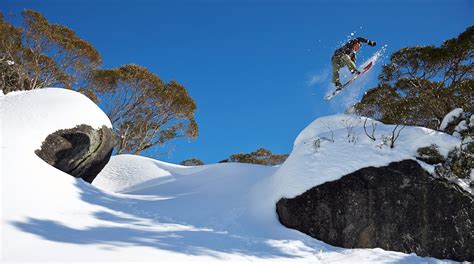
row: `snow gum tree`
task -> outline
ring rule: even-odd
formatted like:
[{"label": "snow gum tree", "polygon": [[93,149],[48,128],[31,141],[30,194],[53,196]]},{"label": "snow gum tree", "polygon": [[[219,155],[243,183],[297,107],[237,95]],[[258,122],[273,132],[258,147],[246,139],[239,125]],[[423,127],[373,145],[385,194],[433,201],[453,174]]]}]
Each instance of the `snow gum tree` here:
[{"label": "snow gum tree", "polygon": [[33,10],[23,10],[22,15],[22,25],[17,27],[5,20],[3,15],[0,11],[0,89],[5,93],[18,90],[28,90],[54,86],[77,90],[96,102],[108,114],[119,137],[118,153],[131,153],[138,154],[155,146],[162,145],[169,140],[180,137],[193,138],[197,136],[198,130],[194,115],[196,107],[194,102],[184,87],[174,80],[166,84],[157,76],[146,69],[137,65],[126,65],[113,69],[100,69],[102,61],[99,52],[88,42],[77,36],[74,31],[62,25],[49,23],[45,17]]},{"label": "snow gum tree", "polygon": [[163,144],[171,139],[183,137],[190,138],[197,138],[198,128],[194,116],[196,105],[183,86],[174,81],[165,84],[160,78],[145,68],[134,64],[129,64],[114,69],[96,70],[91,74],[90,82],[99,99],[99,104],[109,116],[120,137],[117,152],[138,154],[152,147]]},{"label": "snow gum tree", "polygon": [[85,80],[86,75],[101,64],[101,57],[97,50],[88,42],[78,37],[74,31],[62,25],[49,23],[40,13],[32,10],[24,10],[22,13],[23,23],[22,27],[16,27],[7,22],[0,12],[0,88],[6,93],[17,90],[28,90],[52,86],[62,86],[70,89],[75,87],[79,88],[81,80]]},{"label": "snow gum tree", "polygon": [[444,41],[440,47],[430,46],[420,46],[401,49],[391,55],[389,64],[383,66],[379,79],[380,82],[378,86],[369,90],[355,107],[356,112],[361,115],[372,117],[388,124],[397,124],[414,125],[437,129],[447,113],[456,108],[461,108],[470,113],[474,112],[473,100],[474,96],[474,66],[473,62],[474,54],[474,26],[470,26],[456,38]]}]

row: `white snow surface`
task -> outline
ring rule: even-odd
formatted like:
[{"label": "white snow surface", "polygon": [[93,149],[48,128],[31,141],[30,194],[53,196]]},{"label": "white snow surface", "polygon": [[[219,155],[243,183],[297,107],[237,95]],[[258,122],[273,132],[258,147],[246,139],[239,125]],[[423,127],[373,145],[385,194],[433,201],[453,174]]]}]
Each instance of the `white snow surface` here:
[{"label": "white snow surface", "polygon": [[[338,115],[319,118],[302,131],[295,141],[293,151],[285,163],[278,168],[247,164],[228,163],[186,167],[132,155],[115,155],[91,185],[76,179],[48,165],[33,153],[49,133],[81,124],[88,124],[94,127],[112,126],[105,114],[87,98],[72,91],[61,89],[43,89],[0,96],[1,132],[1,178],[2,200],[1,253],[2,263],[19,262],[120,262],[143,261],[154,263],[332,263],[427,263],[448,262],[378,249],[344,249],[329,245],[298,232],[284,227],[279,223],[275,211],[275,203],[282,197],[293,197],[319,184],[337,179],[346,174],[367,166],[383,166],[391,162],[414,157],[418,147],[437,143],[442,154],[446,155],[449,148],[458,144],[459,140],[449,135],[418,127],[404,127],[393,149],[381,144],[383,135],[389,135],[394,127],[378,123],[374,142],[364,135],[362,124],[364,119],[356,116]],[[322,138],[320,147],[316,149],[314,141]],[[376,121],[368,120],[369,129]]]},{"label": "white snow surface", "polygon": [[462,132],[468,129],[469,129],[469,127],[466,120],[462,120],[455,128],[454,130],[457,132]]},{"label": "white snow surface", "polygon": [[447,114],[446,115],[443,119],[440,125],[440,130],[444,131],[450,123],[458,118],[462,115],[463,115],[464,111],[462,108],[455,108]]},{"label": "white snow surface", "polygon": [[[292,153],[276,173],[263,185],[275,185],[268,195],[277,200],[277,196],[294,197],[314,186],[330,181],[337,180],[342,176],[362,168],[370,166],[380,167],[395,161],[400,161],[406,159],[414,159],[418,148],[437,143],[440,153],[446,157],[450,149],[459,143],[458,139],[449,135],[425,128],[417,127],[398,127],[397,130],[402,129],[393,149],[381,143],[383,137],[391,136],[395,125],[385,125],[379,122],[369,119],[366,125],[368,134],[372,131],[372,126],[377,125],[374,135],[377,141],[373,141],[365,135],[363,125],[365,118],[352,115],[334,115],[317,119],[301,132],[295,141]],[[321,145],[317,150],[314,146],[314,141],[319,138],[334,139],[334,143],[328,140],[322,140]],[[427,166],[423,162],[422,166]]]}]

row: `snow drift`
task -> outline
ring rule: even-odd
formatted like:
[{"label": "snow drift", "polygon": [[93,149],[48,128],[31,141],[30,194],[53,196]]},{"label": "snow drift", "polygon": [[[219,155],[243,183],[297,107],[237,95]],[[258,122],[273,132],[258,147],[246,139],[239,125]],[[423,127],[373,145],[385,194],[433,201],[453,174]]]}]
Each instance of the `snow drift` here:
[{"label": "snow drift", "polygon": [[390,162],[415,157],[417,147],[437,143],[445,155],[448,149],[459,142],[456,138],[424,128],[405,127],[393,150],[382,144],[382,137],[392,131],[393,127],[378,123],[375,143],[364,135],[361,117],[338,115],[318,119],[311,124],[296,138],[293,151],[281,168],[232,163],[185,167],[133,155],[114,156],[91,186],[48,165],[34,154],[44,138],[55,130],[86,124],[96,127],[112,125],[104,113],[87,98],[72,91],[60,89],[44,89],[0,96],[0,112],[3,129],[1,138],[2,172],[2,258],[3,262],[26,261],[109,261],[148,261],[212,263],[220,262],[297,263],[363,262],[367,263],[396,262],[437,262],[437,260],[378,249],[345,249],[334,247],[313,239],[299,232],[285,228],[278,222],[274,205],[280,197],[292,197],[316,185],[333,180],[365,166],[382,166]]}]

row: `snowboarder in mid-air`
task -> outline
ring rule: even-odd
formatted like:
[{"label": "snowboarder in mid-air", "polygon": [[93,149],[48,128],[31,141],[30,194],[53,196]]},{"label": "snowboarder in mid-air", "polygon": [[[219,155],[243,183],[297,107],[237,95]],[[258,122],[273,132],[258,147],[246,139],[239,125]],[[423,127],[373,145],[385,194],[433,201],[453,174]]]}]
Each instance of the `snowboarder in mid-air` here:
[{"label": "snowboarder in mid-air", "polygon": [[368,40],[362,37],[356,37],[358,38],[352,39],[347,42],[341,47],[336,50],[332,57],[333,76],[332,80],[336,87],[337,92],[343,88],[343,86],[340,81],[339,76],[339,70],[344,67],[347,66],[352,74],[360,74],[360,71],[358,71],[355,64],[356,60],[356,53],[360,50],[362,43],[366,43],[370,46],[375,46],[377,42]]}]

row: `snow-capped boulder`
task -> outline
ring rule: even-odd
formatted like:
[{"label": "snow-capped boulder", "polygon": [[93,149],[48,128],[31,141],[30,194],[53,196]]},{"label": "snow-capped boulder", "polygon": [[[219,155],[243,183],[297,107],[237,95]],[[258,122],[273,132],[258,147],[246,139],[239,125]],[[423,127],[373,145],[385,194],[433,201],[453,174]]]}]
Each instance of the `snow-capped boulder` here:
[{"label": "snow-capped boulder", "polygon": [[115,143],[114,134],[110,128],[103,126],[97,130],[87,125],[83,124],[70,129],[63,129],[55,132],[47,136],[40,149],[36,150],[35,153],[50,165],[77,178],[81,178],[87,182],[91,183],[98,174],[104,167],[110,159]]},{"label": "snow-capped boulder", "polygon": [[[58,88],[45,88],[28,91],[12,92],[0,97],[0,122],[3,126],[1,146],[5,156],[3,171],[5,175],[26,174],[16,170],[21,166],[26,166],[38,174],[39,168],[33,169],[33,162],[43,163],[34,153],[41,148],[45,149],[45,144],[50,145],[49,156],[49,160],[57,163],[67,155],[71,156],[71,150],[78,151],[101,153],[105,160],[110,147],[105,146],[112,144],[110,133],[105,131],[112,128],[111,122],[105,113],[93,102],[85,96],[75,91]],[[79,152],[74,154],[76,157],[72,163],[66,166],[75,167],[75,171],[83,171],[79,175],[85,172],[90,173],[101,166],[93,165],[95,169],[85,169],[88,165],[79,165],[77,158],[81,155]],[[65,130],[62,132],[64,137],[61,141],[56,135],[54,140],[50,144],[44,141],[55,132],[55,131]],[[91,131],[87,132],[72,131],[66,130],[82,124],[89,126]],[[83,143],[79,144],[78,139],[87,137],[91,149],[85,148]],[[70,158],[60,162],[64,164],[71,161]],[[50,184],[43,173],[42,180]],[[87,163],[96,163],[89,158]],[[14,177],[17,184],[19,181],[18,177]],[[56,154],[51,151],[56,148]],[[92,133],[92,127],[96,131]],[[102,142],[99,146],[97,142]]]},{"label": "snow-capped boulder", "polygon": [[443,179],[437,179],[429,175],[415,160],[405,160],[392,163],[384,167],[368,167],[349,174],[337,180],[319,185],[292,199],[282,198],[277,205],[277,211],[281,223],[330,244],[347,248],[380,248],[425,256],[462,261],[474,261],[474,222],[474,200],[472,196],[455,184]]}]

